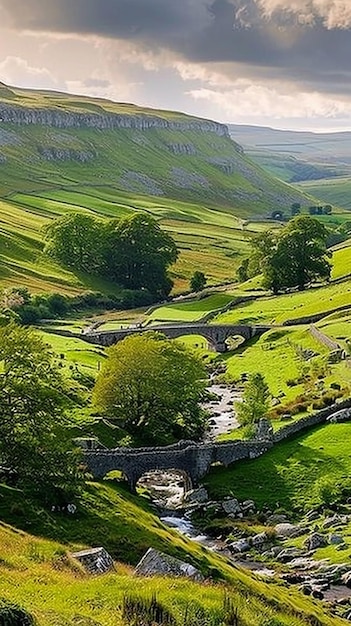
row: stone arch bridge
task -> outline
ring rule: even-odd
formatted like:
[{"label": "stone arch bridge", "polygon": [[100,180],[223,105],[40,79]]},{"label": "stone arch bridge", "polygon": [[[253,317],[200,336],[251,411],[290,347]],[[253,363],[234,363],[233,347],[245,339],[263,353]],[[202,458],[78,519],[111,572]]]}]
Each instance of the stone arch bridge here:
[{"label": "stone arch bridge", "polygon": [[117,470],[121,471],[128,482],[130,489],[134,492],[138,481],[146,472],[157,470],[178,470],[185,478],[185,490],[192,489],[208,473],[212,465],[217,463],[227,466],[239,460],[255,458],[262,455],[272,447],[273,441],[268,439],[266,440],[227,442],[215,444],[197,444],[191,441],[181,441],[176,444],[164,447],[144,448],[133,449],[129,448],[119,448],[108,450],[85,451],[84,456],[86,467],[96,480],[103,479],[109,472]]},{"label": "stone arch bridge", "polygon": [[199,335],[205,338],[214,349],[218,352],[226,352],[227,348],[226,342],[229,337],[240,336],[246,341],[269,330],[270,326],[229,325],[211,324],[200,323],[187,323],[165,324],[150,326],[138,326],[118,329],[111,331],[98,331],[82,332],[79,337],[90,343],[97,344],[104,346],[110,346],[118,342],[131,335],[151,331],[160,331],[170,339],[174,339],[186,335]]}]

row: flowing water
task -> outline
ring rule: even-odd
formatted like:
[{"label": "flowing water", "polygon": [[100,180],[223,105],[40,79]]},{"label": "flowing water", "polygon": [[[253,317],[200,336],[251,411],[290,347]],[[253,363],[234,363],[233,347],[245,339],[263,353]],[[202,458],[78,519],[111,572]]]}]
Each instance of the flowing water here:
[{"label": "flowing water", "polygon": [[[233,560],[234,565],[243,567],[266,579],[276,575],[275,570],[267,567],[264,563],[257,562],[243,557],[235,559],[229,551],[225,543],[219,539],[213,539],[197,530],[191,521],[189,514],[184,509],[183,501],[185,489],[185,483],[184,478],[178,470],[161,471],[155,470],[144,475],[139,482],[140,486],[147,488],[151,494],[153,501],[158,508],[161,521],[188,538],[205,546],[209,549],[222,554]],[[239,426],[236,417],[233,403],[241,399],[238,391],[222,385],[213,384],[207,389],[217,397],[207,402],[204,406],[210,413],[210,429],[206,436],[207,442],[216,439],[219,435],[228,433]],[[351,589],[338,585],[333,585],[325,594],[325,599],[329,601],[341,600],[339,599],[351,597]]]}]

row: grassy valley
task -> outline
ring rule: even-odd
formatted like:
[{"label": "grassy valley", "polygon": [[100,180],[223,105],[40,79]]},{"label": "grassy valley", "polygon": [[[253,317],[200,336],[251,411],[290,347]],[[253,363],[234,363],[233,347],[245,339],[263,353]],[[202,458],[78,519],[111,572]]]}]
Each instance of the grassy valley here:
[{"label": "grassy valley", "polygon": [[34,92],[4,87],[0,91],[0,103],[3,113],[0,129],[0,179],[1,251],[0,280],[5,285],[24,284],[34,291],[52,290],[57,286],[67,294],[86,289],[106,291],[114,288],[86,276],[73,275],[42,257],[43,228],[55,217],[72,212],[86,211],[102,218],[118,218],[142,210],[154,215],[163,227],[173,235],[182,252],[173,272],[177,290],[183,290],[194,270],[204,267],[212,283],[231,281],[243,255],[247,254],[250,237],[264,226],[264,221],[275,208],[288,207],[294,200],[308,206],[310,197],[272,177],[243,154],[241,147],[230,139],[225,126],[172,112],[143,109],[133,106],[48,92]]},{"label": "grassy valley", "polygon": [[248,156],[272,175],[295,186],[306,193],[316,198],[322,203],[327,203],[349,211],[351,207],[349,197],[351,171],[350,158],[351,132],[320,133],[285,131],[262,127],[230,125],[230,131],[233,139],[243,145]]},{"label": "grassy valley", "polygon": [[[72,456],[72,439],[86,445],[92,437],[106,447],[146,445],[139,432],[135,435],[92,401],[94,385],[106,361],[107,352],[102,346],[86,343],[83,332],[90,327],[106,330],[141,326],[151,330],[155,324],[200,321],[212,324],[272,325],[267,332],[221,354],[213,353],[202,336],[181,337],[202,373],[201,382],[205,388],[206,369],[219,375],[216,382],[242,394],[247,375],[260,372],[268,384],[271,404],[268,416],[275,432],[284,426],[288,412],[292,423],[350,395],[351,240],[333,247],[331,281],[273,296],[262,288],[260,275],[241,284],[233,282],[238,266],[250,253],[252,237],[268,228],[281,229],[281,224],[268,219],[274,209],[288,209],[293,201],[305,207],[316,202],[312,188],[304,192],[271,176],[279,173],[278,157],[271,158],[270,173],[245,154],[222,125],[173,112],[144,109],[130,105],[48,92],[36,92],[0,86],[0,288],[26,287],[34,294],[53,292],[72,297],[91,291],[118,295],[122,287],[115,282],[63,267],[44,253],[46,227],[57,217],[79,213],[103,220],[131,216],[140,211],[152,215],[174,239],[181,254],[171,270],[175,294],[189,290],[189,280],[195,270],[203,270],[208,280],[208,288],[192,297],[179,297],[170,302],[130,310],[70,309],[36,325],[36,331],[49,349],[67,402],[64,424],[60,424],[60,444],[71,443],[67,458]],[[300,589],[283,583],[280,566],[272,578],[261,577],[229,552],[224,529],[229,525],[239,537],[246,524],[261,531],[263,511],[284,513],[298,521],[310,507],[318,508],[318,525],[324,522],[323,480],[326,475],[331,481],[337,507],[349,493],[350,454],[349,449],[350,423],[317,426],[275,445],[264,456],[225,467],[216,463],[204,480],[216,512],[221,511],[214,550],[187,538],[163,522],[147,488],[138,486],[138,494],[130,493],[119,469],[98,482],[87,471],[74,492],[75,514],[56,504],[50,484],[22,481],[6,467],[0,467],[0,623],[2,601],[16,602],[35,618],[35,626],[166,626],[163,620],[145,622],[122,615],[127,597],[148,603],[154,597],[172,616],[167,626],[340,626],[344,623],[321,598],[304,596]],[[49,361],[40,362],[36,379],[37,363],[18,347],[8,366],[7,325],[0,331],[1,373],[10,383],[18,373],[13,397],[18,398],[30,379],[42,393],[30,399],[38,422],[44,413],[48,391],[40,386],[46,379]],[[134,575],[134,567],[150,546],[185,561],[202,572],[202,583],[168,576],[144,577]],[[72,556],[72,552],[102,545],[114,559],[114,568],[102,576],[90,576]],[[34,422],[31,438],[19,442],[27,449],[36,437],[36,419],[21,420],[24,402],[17,411],[3,384],[0,409],[19,420],[14,431],[18,437]],[[255,512],[248,520],[224,517],[223,497],[254,500]],[[336,563],[350,558],[350,521],[345,532],[346,546],[343,555],[329,545],[316,555]],[[328,224],[346,222],[348,213],[338,210],[322,219]],[[243,436],[240,428],[218,438],[230,442]],[[223,611],[228,602],[237,610],[230,623]],[[58,438],[54,429],[37,449]],[[144,428],[148,407],[144,405],[140,422]],[[177,430],[185,425],[177,409]],[[291,175],[284,160],[284,181]],[[210,520],[212,503],[203,515]],[[337,350],[328,346],[328,339],[337,344]],[[276,541],[272,524],[268,534]],[[303,544],[304,536],[290,546]],[[133,397],[126,408],[132,413]],[[183,373],[180,359],[176,371]]]}]

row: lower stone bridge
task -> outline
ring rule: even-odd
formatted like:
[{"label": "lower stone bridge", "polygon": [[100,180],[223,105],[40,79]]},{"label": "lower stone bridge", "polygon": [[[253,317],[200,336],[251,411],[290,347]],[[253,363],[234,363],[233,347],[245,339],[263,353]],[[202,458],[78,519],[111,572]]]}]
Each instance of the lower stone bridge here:
[{"label": "lower stone bridge", "polygon": [[138,481],[145,473],[155,470],[178,470],[185,478],[185,486],[186,490],[196,486],[201,479],[208,473],[214,464],[220,464],[226,467],[239,460],[255,458],[262,455],[272,447],[273,441],[268,439],[264,441],[243,441],[213,444],[199,444],[189,441],[182,441],[168,447],[140,448],[136,449],[126,448],[119,448],[108,450],[85,451],[84,456],[86,466],[95,479],[102,479],[111,472],[117,470],[121,471],[128,482],[130,489],[134,492]]},{"label": "lower stone bridge", "polygon": [[240,336],[246,341],[269,330],[270,326],[229,325],[213,325],[202,323],[178,323],[176,324],[162,324],[151,326],[139,326],[106,331],[83,332],[79,337],[90,343],[106,346],[111,346],[127,337],[132,335],[149,331],[156,331],[161,332],[170,339],[174,339],[187,335],[199,335],[205,338],[212,347],[218,352],[226,352],[227,348],[226,340],[230,337]]}]

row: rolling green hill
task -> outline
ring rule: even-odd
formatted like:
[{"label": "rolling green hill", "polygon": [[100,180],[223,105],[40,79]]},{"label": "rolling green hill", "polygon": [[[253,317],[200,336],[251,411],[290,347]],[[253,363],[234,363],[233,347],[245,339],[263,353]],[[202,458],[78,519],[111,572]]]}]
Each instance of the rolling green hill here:
[{"label": "rolling green hill", "polygon": [[351,179],[351,132],[318,133],[308,132],[285,131],[270,128],[251,126],[230,125],[229,129],[232,138],[244,146],[245,151],[252,160],[267,171],[271,175],[289,183],[296,183],[300,190],[317,198],[322,202],[330,204],[349,210],[351,209],[350,197]]},{"label": "rolling green hill", "polygon": [[1,194],[7,194],[16,191],[35,191],[39,189],[69,187],[77,183],[99,187],[108,185],[120,190],[160,197],[164,196],[187,200],[205,201],[211,204],[218,204],[247,213],[261,213],[303,197],[301,193],[272,179],[244,156],[241,147],[230,138],[227,127],[215,122],[199,119],[173,112],[142,109],[136,106],[51,92],[34,92],[4,87],[0,91],[0,132]]},{"label": "rolling green hill", "polygon": [[[139,210],[147,211],[160,220],[162,226],[173,235],[181,251],[180,257],[173,271],[177,290],[185,288],[192,273],[197,269],[205,270],[210,284],[232,280],[242,255],[247,253],[250,238],[258,230],[265,227],[264,220],[274,208],[288,207],[294,200],[307,204],[311,201],[302,192],[274,179],[247,158],[239,145],[230,139],[227,126],[174,112],[145,109],[129,104],[121,104],[58,93],[16,89],[0,84],[0,281],[2,285],[25,285],[33,291],[61,290],[67,293],[75,293],[83,289],[111,291],[114,287],[88,276],[78,275],[64,270],[42,255],[44,228],[51,219],[68,212],[85,211],[107,218],[121,217]],[[256,219],[257,223],[246,223]]]}]

